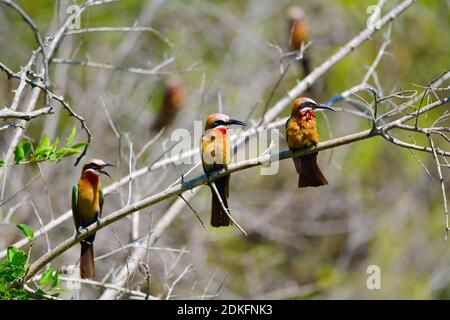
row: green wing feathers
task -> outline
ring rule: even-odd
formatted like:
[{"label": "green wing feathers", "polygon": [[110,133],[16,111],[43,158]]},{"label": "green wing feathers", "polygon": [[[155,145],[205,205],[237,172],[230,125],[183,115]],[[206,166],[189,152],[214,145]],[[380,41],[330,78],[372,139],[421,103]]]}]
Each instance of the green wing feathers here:
[{"label": "green wing feathers", "polygon": [[104,188],[100,187],[100,192],[99,205],[100,207],[99,218],[101,218],[102,214],[103,205],[104,201],[104,194],[103,189]]},{"label": "green wing feathers", "polygon": [[76,183],[73,187],[72,192],[72,211],[74,223],[76,227],[77,231],[80,225],[78,207],[78,186]]}]

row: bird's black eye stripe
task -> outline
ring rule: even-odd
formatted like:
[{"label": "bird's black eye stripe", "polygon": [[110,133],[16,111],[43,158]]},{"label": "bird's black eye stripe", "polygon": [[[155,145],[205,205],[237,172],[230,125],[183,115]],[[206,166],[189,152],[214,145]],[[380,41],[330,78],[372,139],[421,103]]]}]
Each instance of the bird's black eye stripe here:
[{"label": "bird's black eye stripe", "polygon": [[214,123],[214,127],[220,126],[225,124],[226,123],[222,120],[215,120]]},{"label": "bird's black eye stripe", "polygon": [[92,169],[99,169],[99,166],[97,164],[93,163],[88,163],[90,164],[86,165],[85,170]]},{"label": "bird's black eye stripe", "polygon": [[304,103],[300,104],[299,109],[301,109],[309,107],[313,107],[315,104],[312,102],[308,101],[306,102],[302,102]]}]

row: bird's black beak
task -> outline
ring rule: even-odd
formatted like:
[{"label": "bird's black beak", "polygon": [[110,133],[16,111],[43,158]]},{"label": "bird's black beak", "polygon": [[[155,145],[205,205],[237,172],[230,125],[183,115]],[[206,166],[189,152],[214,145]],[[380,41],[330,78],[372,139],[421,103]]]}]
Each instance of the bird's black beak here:
[{"label": "bird's black beak", "polygon": [[[104,169],[106,167],[114,167],[114,165],[108,163],[106,164],[101,168]],[[106,171],[100,170],[99,170],[101,173],[106,175],[110,178],[112,178]]]},{"label": "bird's black beak", "polygon": [[322,109],[331,110],[336,112],[336,111],[333,107],[326,105],[322,104],[319,104],[315,105],[314,109]]},{"label": "bird's black beak", "polygon": [[101,173],[106,175],[110,178],[112,178],[106,171],[100,170]]},{"label": "bird's black beak", "polygon": [[246,126],[246,123],[239,120],[234,119],[230,119],[227,124],[230,125],[235,125]]}]

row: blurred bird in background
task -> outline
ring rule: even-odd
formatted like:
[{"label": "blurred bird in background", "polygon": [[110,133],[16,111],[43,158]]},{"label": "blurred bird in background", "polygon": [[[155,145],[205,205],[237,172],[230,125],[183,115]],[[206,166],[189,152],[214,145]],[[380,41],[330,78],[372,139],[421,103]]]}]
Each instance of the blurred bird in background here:
[{"label": "blurred bird in background", "polygon": [[[335,111],[332,107],[316,103],[311,98],[301,97],[294,100],[291,111],[291,115],[287,122],[285,127],[287,142],[289,149],[293,151],[312,147],[317,145],[319,141],[319,137],[316,123],[314,110],[319,109],[325,109]],[[299,177],[298,187],[316,187],[329,184],[317,164],[317,151],[315,153],[299,157],[293,158],[294,164]]]},{"label": "blurred bird in background", "polygon": [[[230,125],[237,125],[246,126],[244,122],[238,120],[232,119],[228,116],[223,114],[212,114],[207,117],[204,130],[201,141],[201,155],[202,163],[205,173],[207,174],[213,171],[221,169],[227,166],[231,160],[231,152],[230,143],[227,130]],[[224,210],[214,190],[212,190],[211,218],[210,222],[213,227],[229,226],[231,223],[229,216]],[[228,211],[228,203],[230,175],[226,175],[215,180],[214,182],[224,206]]]},{"label": "blurred bird in background", "polygon": [[[99,175],[104,174],[111,177],[106,171],[103,171],[104,168],[112,165],[98,159],[94,159],[86,163],[82,168],[82,174],[77,184],[73,186],[72,195],[72,208],[73,218],[77,234],[83,229],[96,222],[101,216],[104,197],[102,187],[99,180]],[[95,233],[81,241],[80,274],[82,279],[95,277],[95,270],[93,244],[95,237]]]},{"label": "blurred bird in background", "polygon": [[[299,51],[303,42],[304,46],[307,42],[309,37],[309,30],[308,25],[305,14],[302,8],[298,6],[293,6],[288,8],[287,12],[287,16],[289,21],[289,44],[290,50],[295,51]],[[304,73],[304,77],[308,75],[311,71],[311,60],[309,54],[305,51],[303,55],[303,59],[300,62]]]},{"label": "blurred bird in background", "polygon": [[[303,9],[298,6],[292,6],[287,9],[287,14],[289,25],[289,47],[291,51],[299,51],[302,45],[306,45],[309,39],[309,27],[307,19]],[[303,58],[299,61],[301,67],[303,71],[303,77],[306,77],[312,70],[312,61],[311,57],[310,48],[309,48],[303,52]],[[316,82],[308,87],[308,91],[312,96],[317,96],[320,90]]]},{"label": "blurred bird in background", "polygon": [[151,128],[151,132],[159,132],[162,128],[170,126],[174,122],[176,117],[178,113],[185,104],[185,88],[180,79],[174,76],[170,76],[165,82],[164,91],[164,95],[161,108],[158,115],[155,120]]}]

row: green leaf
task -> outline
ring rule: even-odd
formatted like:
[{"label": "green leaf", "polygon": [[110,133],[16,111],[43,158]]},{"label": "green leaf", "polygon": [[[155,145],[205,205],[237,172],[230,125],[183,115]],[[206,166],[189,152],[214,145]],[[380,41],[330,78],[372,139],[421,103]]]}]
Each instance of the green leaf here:
[{"label": "green leaf", "polygon": [[4,165],[5,165],[5,161],[4,160],[0,160],[0,167]]},{"label": "green leaf", "polygon": [[80,150],[72,148],[65,147],[60,149],[56,152],[56,154],[57,158],[61,158],[66,157],[77,154],[81,151]]},{"label": "green leaf", "polygon": [[30,141],[26,140],[22,140],[21,142],[25,157],[26,159],[26,157],[31,150],[32,145]]},{"label": "green leaf", "polygon": [[31,145],[29,141],[25,140],[20,140],[20,142],[19,142],[14,150],[14,162],[17,163],[25,159],[25,156],[30,149],[31,149]]},{"label": "green leaf", "polygon": [[10,291],[11,295],[16,299],[28,300],[29,299],[29,295],[28,292],[23,289],[18,289],[12,288]]},{"label": "green leaf", "polygon": [[56,138],[54,143],[52,145],[48,154],[47,155],[47,159],[53,161],[58,160],[58,158],[56,154],[56,150],[59,143],[59,138]]},{"label": "green leaf", "polygon": [[45,134],[39,143],[34,153],[31,157],[31,160],[37,161],[44,160],[56,160],[55,151],[59,143],[59,139],[57,137],[52,145],[49,138],[47,134]]},{"label": "green leaf", "polygon": [[40,279],[40,284],[41,286],[45,286],[47,285],[52,288],[54,288],[58,286],[60,282],[59,275],[59,271],[52,268],[47,269],[42,275]]},{"label": "green leaf", "polygon": [[50,149],[51,145],[50,140],[47,134],[45,134],[40,141],[35,151],[35,155],[37,154],[41,154],[45,151],[49,149]]},{"label": "green leaf", "polygon": [[52,281],[52,271],[51,269],[47,269],[42,275],[39,281],[40,285],[43,286],[44,286],[51,283]]},{"label": "green leaf", "polygon": [[72,144],[74,139],[76,135],[76,126],[73,126],[70,136],[66,139],[66,146],[68,146]]},{"label": "green leaf", "polygon": [[31,241],[34,239],[34,233],[33,229],[28,226],[29,225],[23,224],[18,224],[17,227],[18,228],[22,231],[25,236]]},{"label": "green leaf", "polygon": [[14,151],[14,162],[17,163],[22,160],[24,159],[24,152],[22,147],[20,143],[16,146],[16,147]]},{"label": "green leaf", "polygon": [[[20,255],[15,255],[15,258],[14,258],[12,263],[11,264],[13,268],[11,269],[12,271],[10,275],[9,283],[10,282],[12,282],[20,277],[25,274],[25,264],[26,260],[22,264],[22,256]],[[26,259],[26,254],[25,257]]]},{"label": "green leaf", "polygon": [[51,147],[46,147],[48,148],[43,148],[38,151],[40,152],[36,152],[32,155],[31,156],[31,160],[36,160],[34,161],[41,160],[46,160],[51,151]]},{"label": "green leaf", "polygon": [[56,141],[52,144],[51,149],[52,151],[56,150],[57,147],[59,143],[59,139],[58,137],[54,140]]},{"label": "green leaf", "polygon": [[[8,247],[7,252],[8,261],[11,265],[23,267],[25,264],[27,260],[27,256],[24,251],[21,250],[13,246],[9,246],[11,247]],[[15,274],[20,276],[21,271],[20,269],[19,272]]]},{"label": "green leaf", "polygon": [[11,262],[14,255],[16,253],[20,250],[14,246],[9,246],[7,249],[7,258],[8,262]]},{"label": "green leaf", "polygon": [[[21,252],[18,252],[12,257],[11,264],[15,266],[24,267],[27,260],[27,256],[23,251],[19,251]],[[22,274],[22,271],[20,269],[19,272],[16,274],[18,275]]]},{"label": "green leaf", "polygon": [[35,290],[35,294],[42,297],[43,296],[47,293],[46,292],[40,288],[37,288],[36,292]]},{"label": "green leaf", "polygon": [[72,145],[71,148],[78,149],[79,149],[87,145],[88,143],[85,141],[81,141],[79,142],[78,142]]},{"label": "green leaf", "polygon": [[57,288],[59,285],[61,281],[59,276],[60,274],[61,273],[57,270],[56,269],[53,275],[52,284],[52,288]]}]

